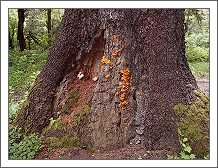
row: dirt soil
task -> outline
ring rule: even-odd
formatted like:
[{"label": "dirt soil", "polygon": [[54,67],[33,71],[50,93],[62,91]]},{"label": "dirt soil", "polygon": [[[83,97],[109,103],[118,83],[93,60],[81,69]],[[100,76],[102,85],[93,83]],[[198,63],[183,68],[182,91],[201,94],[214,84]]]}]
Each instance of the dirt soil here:
[{"label": "dirt soil", "polygon": [[164,150],[148,151],[143,148],[144,147],[136,146],[126,146],[128,147],[113,150],[109,151],[97,151],[93,152],[83,149],[76,147],[72,148],[52,149],[49,150],[46,146],[41,152],[35,159],[38,160],[46,159],[53,160],[143,160],[156,160],[167,159],[167,154],[172,154],[172,152]]},{"label": "dirt soil", "polygon": [[198,87],[208,95],[209,95],[209,79],[205,77],[206,78],[196,78],[198,86]]}]

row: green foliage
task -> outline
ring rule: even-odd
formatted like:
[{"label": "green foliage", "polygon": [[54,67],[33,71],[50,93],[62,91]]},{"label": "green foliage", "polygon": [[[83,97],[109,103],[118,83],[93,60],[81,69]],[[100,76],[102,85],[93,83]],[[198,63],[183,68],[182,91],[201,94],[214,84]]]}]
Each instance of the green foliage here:
[{"label": "green foliage", "polygon": [[75,113],[74,119],[76,123],[76,125],[79,125],[81,123],[83,115],[82,113],[77,113],[76,115]]},{"label": "green foliage", "polygon": [[[49,48],[48,43],[48,36],[49,38],[47,27],[47,10],[45,9],[25,9],[24,33],[24,36],[26,40],[27,48],[27,49],[42,50]],[[18,44],[17,39],[17,28],[18,18],[17,9],[9,9],[9,33],[11,40],[12,38],[13,48],[17,49]],[[50,34],[52,43],[54,41],[55,35],[61,22],[64,10],[65,9],[51,9],[51,30]]]},{"label": "green foliage", "polygon": [[189,62],[207,62],[209,61],[208,58],[209,60],[208,56],[209,50],[204,48],[198,47],[188,47],[186,52],[188,56],[188,58],[187,58]]},{"label": "green foliage", "polygon": [[25,97],[30,89],[34,81],[45,63],[47,59],[47,52],[39,51],[27,51],[19,52],[14,50],[9,52],[9,100],[12,101],[12,100],[19,101],[23,99],[25,99]]},{"label": "green foliage", "polygon": [[209,130],[208,126],[209,114],[209,101],[208,97],[204,93],[199,90],[198,89],[195,93],[196,97],[196,100],[190,105],[179,104],[174,107],[174,110],[179,119],[178,127],[180,136],[187,138],[188,138],[193,149],[193,153],[200,158],[202,158],[206,155],[208,154],[209,137],[208,134]]},{"label": "green foliage", "polygon": [[20,160],[33,159],[34,157],[37,153],[42,147],[42,142],[38,135],[37,134],[23,135],[22,130],[15,127],[9,129],[9,159],[18,160]]},{"label": "green foliage", "polygon": [[[47,9],[28,9],[26,13],[27,13],[27,16],[25,20],[24,34],[25,34],[28,40],[27,39],[28,46],[30,42],[31,49],[47,49],[49,46],[48,42],[49,40],[49,36],[47,28]],[[51,29],[50,36],[52,37],[51,40],[53,43],[55,35],[60,24],[62,19],[64,9],[51,9]]]},{"label": "green foliage", "polygon": [[88,104],[86,104],[83,110],[83,114],[84,112],[86,114],[91,112],[91,106],[89,102]]},{"label": "green foliage", "polygon": [[15,119],[17,115],[17,111],[19,108],[19,104],[18,103],[10,102],[9,105],[9,123],[12,124]]},{"label": "green foliage", "polygon": [[22,138],[23,140],[23,134],[21,129],[20,128],[12,127],[10,128],[9,129],[9,144],[11,145],[15,143],[19,143],[21,140]]},{"label": "green foliage", "polygon": [[207,32],[202,31],[204,32],[194,33],[186,34],[186,40],[185,38],[186,44],[186,46],[189,47],[201,47],[203,49],[208,49],[209,47],[209,33]]},{"label": "green foliage", "polygon": [[70,112],[70,108],[76,103],[77,103],[78,99],[79,99],[80,95],[78,91],[74,91],[70,92],[62,109],[62,112],[66,114],[68,114]]},{"label": "green foliage", "polygon": [[204,18],[205,12],[207,12],[207,11],[200,9],[189,9],[191,8],[185,10],[185,21],[187,25],[188,23],[189,27],[194,21],[198,23],[198,26],[201,26],[202,24],[202,22]]},{"label": "green foliage", "polygon": [[190,63],[189,61],[189,66],[194,76],[199,77],[203,77],[208,76],[209,72],[209,63],[207,62],[196,62]]},{"label": "green foliage", "polygon": [[[47,58],[47,52],[37,51],[28,51],[20,52],[15,50],[13,51],[9,51],[9,123],[12,125],[17,115],[17,111],[19,111],[24,102],[33,82],[45,63]],[[14,146],[18,147],[18,144]]]},{"label": "green foliage", "polygon": [[[35,79],[37,74],[41,69],[47,58],[47,53],[39,51],[29,51],[19,52],[15,50],[13,51],[9,51],[9,123],[12,124],[15,119],[17,115],[17,111],[18,111],[25,100],[25,98],[32,83]],[[9,133],[9,159],[32,159],[35,155],[41,148],[41,139],[36,134],[32,134],[27,136],[25,136],[21,130],[15,127],[10,126]]]},{"label": "green foliage", "polygon": [[209,60],[209,33],[207,32],[199,32],[201,33],[196,33],[186,34],[186,50],[187,58],[189,62],[208,62]]},{"label": "green foliage", "polygon": [[186,44],[186,55],[191,69],[195,76],[200,77],[204,76],[209,74],[208,73],[209,49],[209,11],[205,9],[186,9],[185,12],[185,21],[187,26],[187,30],[185,38]]},{"label": "green foliage", "polygon": [[209,60],[209,24],[208,20],[209,16],[208,10],[192,9],[187,9],[185,13],[186,17],[186,21],[185,21],[188,28],[187,31],[185,39],[186,41],[186,52],[187,58],[189,62],[208,62]]},{"label": "green foliage", "polygon": [[186,138],[182,135],[180,130],[178,130],[180,136],[180,140],[181,150],[179,154],[177,155],[167,155],[168,159],[181,160],[192,160],[196,158],[197,157],[193,154],[192,153],[192,149],[188,142],[188,139]]},{"label": "green foliage", "polygon": [[50,118],[50,120],[49,118],[50,122],[49,127],[52,129],[57,129],[61,127],[62,125],[59,118],[57,119]]},{"label": "green foliage", "polygon": [[17,45],[17,39],[16,41],[17,37],[17,27],[18,23],[17,25],[18,20],[18,16],[17,11],[16,9],[9,9],[9,26],[8,24],[9,37],[12,41],[13,48],[15,48]]},{"label": "green foliage", "polygon": [[91,105],[90,104],[86,104],[83,109],[84,110],[80,112],[76,114],[75,113],[74,119],[76,123],[77,126],[80,125],[83,120],[84,122],[85,117],[86,119],[87,113],[88,115],[91,111]]},{"label": "green foliage", "polygon": [[71,135],[66,135],[62,137],[48,137],[45,142],[48,144],[49,148],[62,148],[75,147],[80,145],[80,142],[78,138],[77,137],[69,136]]},{"label": "green foliage", "polygon": [[194,33],[198,34],[196,33],[201,33],[202,31],[209,32],[209,26],[208,22],[209,16],[209,10],[207,9],[186,9],[185,12],[185,22],[188,27],[188,32],[186,33],[190,34]]},{"label": "green foliage", "polygon": [[50,122],[48,126],[43,129],[43,133],[41,134],[45,135],[49,134],[50,132],[57,131],[61,131],[59,132],[65,131],[66,127],[66,124],[65,126],[62,122],[61,124],[60,118],[55,119],[53,118],[48,119],[50,120]]}]

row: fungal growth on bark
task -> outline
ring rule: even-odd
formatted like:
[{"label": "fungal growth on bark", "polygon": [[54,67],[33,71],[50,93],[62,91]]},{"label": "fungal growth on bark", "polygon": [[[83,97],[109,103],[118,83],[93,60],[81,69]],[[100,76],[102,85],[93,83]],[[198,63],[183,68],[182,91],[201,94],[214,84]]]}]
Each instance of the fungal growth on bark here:
[{"label": "fungal growth on bark", "polygon": [[[186,104],[192,102],[197,98],[193,91],[197,89],[196,82],[187,64],[185,54],[184,9],[66,9],[62,23],[54,45],[49,51],[48,60],[46,64],[36,80],[31,92],[28,97],[27,102],[20,112],[17,118],[17,124],[27,132],[37,132],[42,133],[45,128],[49,125],[49,119],[52,117],[58,118],[60,122],[65,123],[65,125],[62,129],[61,134],[73,136],[78,138],[81,144],[85,146],[97,149],[112,149],[129,145],[141,145],[145,148],[150,150],[155,149],[169,149],[178,151],[180,147],[177,129],[177,124],[179,120],[178,115],[173,111],[174,106],[180,103]],[[46,135],[47,137],[51,136],[52,132],[47,130]]]}]

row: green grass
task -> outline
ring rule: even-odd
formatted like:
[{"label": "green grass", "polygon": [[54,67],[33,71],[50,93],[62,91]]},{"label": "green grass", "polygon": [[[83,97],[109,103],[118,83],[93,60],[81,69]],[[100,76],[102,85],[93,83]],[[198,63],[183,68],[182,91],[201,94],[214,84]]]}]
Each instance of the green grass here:
[{"label": "green grass", "polygon": [[47,51],[26,50],[22,52],[15,50],[9,52],[9,109],[9,159],[33,159],[42,146],[42,142],[39,136],[35,134],[33,134],[26,136],[13,125],[13,122],[16,117],[17,113],[25,99],[31,87],[37,76],[41,70],[47,59]]},{"label": "green grass", "polygon": [[189,61],[189,66],[194,76],[197,77],[201,78],[204,77],[208,77],[209,75],[209,63],[207,62],[192,62],[190,63]]},{"label": "green grass", "polygon": [[33,50],[26,50],[22,52],[16,50],[10,51],[9,52],[9,104],[9,119],[14,120],[16,116],[17,111],[19,110],[27,95],[30,90],[32,85],[43,66],[46,62],[47,58],[47,51]]},{"label": "green grass", "polygon": [[23,99],[24,95],[26,95],[30,89],[32,85],[32,84],[41,70],[47,59],[47,51],[44,51],[26,50],[22,52],[16,51],[10,51],[9,54],[9,100],[15,100],[19,101]]}]

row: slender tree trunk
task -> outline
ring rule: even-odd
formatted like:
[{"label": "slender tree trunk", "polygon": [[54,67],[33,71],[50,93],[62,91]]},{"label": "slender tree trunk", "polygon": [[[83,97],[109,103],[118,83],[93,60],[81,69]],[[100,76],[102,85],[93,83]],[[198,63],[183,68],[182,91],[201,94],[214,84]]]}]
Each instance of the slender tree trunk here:
[{"label": "slender tree trunk", "polygon": [[18,30],[17,39],[19,42],[19,46],[21,51],[23,51],[26,47],[26,45],[24,35],[24,30],[23,32],[24,27],[25,15],[24,16],[25,10],[23,9],[18,9]]},{"label": "slender tree trunk", "polygon": [[29,35],[30,37],[37,45],[42,46],[39,41],[37,37],[31,32],[29,32]]},{"label": "slender tree trunk", "polygon": [[48,44],[50,47],[51,43],[51,9],[47,9],[47,22],[48,36]]},{"label": "slender tree trunk", "polygon": [[28,50],[31,50],[31,37],[30,36],[31,32],[30,29],[27,37],[28,43]]},{"label": "slender tree trunk", "polygon": [[[13,25],[10,30],[9,28],[9,48],[14,49],[14,44],[15,46],[14,41],[15,28]],[[12,30],[12,31],[11,32],[11,30]]]},{"label": "slender tree trunk", "polygon": [[[17,119],[18,125],[26,130],[26,132],[41,132],[44,127],[48,124],[49,118],[55,115],[57,110],[56,106],[60,96],[63,93],[62,84],[66,82],[67,77],[72,79],[72,87],[76,89],[76,84],[81,82],[80,86],[87,81],[94,87],[90,101],[91,107],[91,111],[87,116],[83,123],[79,128],[78,135],[82,143],[89,144],[94,147],[107,149],[121,147],[127,144],[142,144],[148,149],[162,149],[171,148],[177,150],[179,149],[179,143],[176,124],[177,119],[172,110],[173,106],[179,102],[186,103],[193,100],[192,90],[197,88],[196,82],[188,67],[185,55],[184,26],[184,17],[182,9],[72,9],[65,11],[64,17],[61,28],[54,47],[49,52],[48,61],[39,75],[28,97],[27,104],[19,113]],[[83,72],[86,77],[88,73],[84,73],[87,62],[91,62],[90,67],[91,77],[97,77],[98,80],[93,83],[88,77],[81,80],[76,77],[79,72]]]},{"label": "slender tree trunk", "polygon": [[10,30],[8,36],[9,34],[9,48],[12,49],[14,48],[13,40],[13,36],[11,35]]}]

